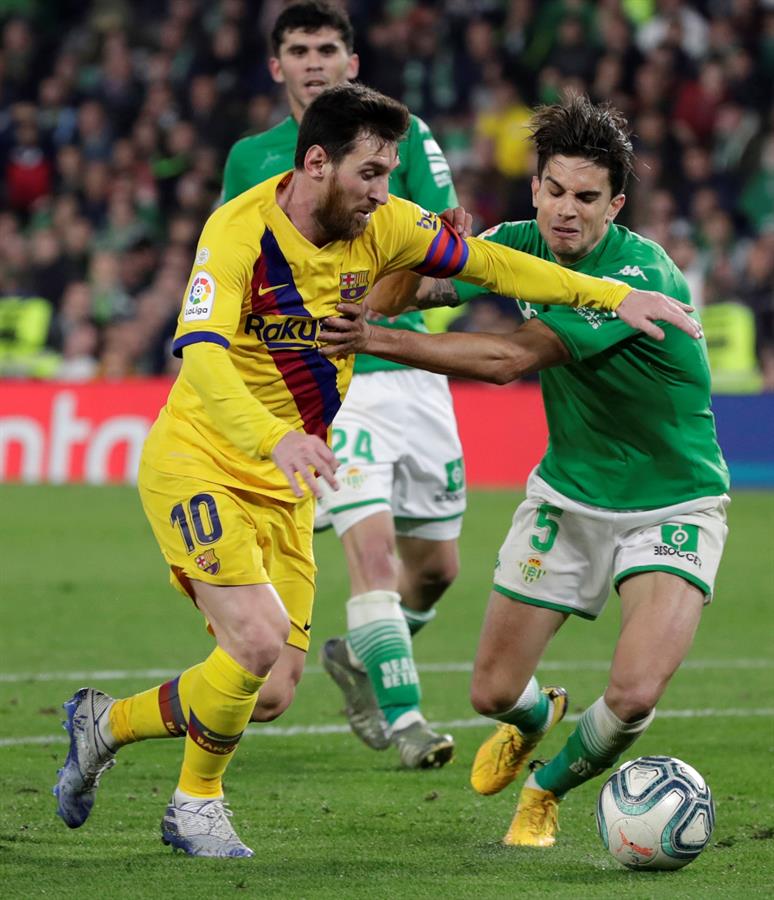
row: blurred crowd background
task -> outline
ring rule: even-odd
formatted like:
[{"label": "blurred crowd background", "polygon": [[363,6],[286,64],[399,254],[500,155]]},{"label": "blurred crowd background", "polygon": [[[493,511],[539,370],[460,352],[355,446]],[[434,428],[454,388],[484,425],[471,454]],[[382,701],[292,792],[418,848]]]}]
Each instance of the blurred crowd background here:
[{"label": "blurred crowd background", "polygon": [[[267,74],[268,33],[284,2],[265,0],[0,0],[0,376],[84,379],[158,374],[174,370],[168,350],[200,229],[219,198],[225,156],[236,138],[270,128],[288,114],[281,90]],[[774,0],[542,0],[356,0],[344,4],[353,19],[363,81],[403,101],[430,125],[452,167],[460,201],[474,215],[475,229],[532,216],[529,183],[534,167],[525,127],[536,104],[556,102],[570,89],[614,103],[629,116],[639,162],[619,222],[661,243],[686,275],[705,322],[717,389],[738,392],[774,389]],[[514,304],[492,297],[474,302],[448,327],[503,332],[515,328]]]}]

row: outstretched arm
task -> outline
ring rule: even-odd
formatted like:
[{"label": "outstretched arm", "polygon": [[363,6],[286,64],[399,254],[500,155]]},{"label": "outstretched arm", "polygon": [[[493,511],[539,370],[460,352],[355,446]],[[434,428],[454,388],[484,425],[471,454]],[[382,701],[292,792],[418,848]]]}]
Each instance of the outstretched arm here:
[{"label": "outstretched arm", "polygon": [[339,310],[345,318],[328,319],[319,339],[326,343],[321,352],[328,357],[364,352],[381,358],[447,375],[471,378],[497,384],[505,384],[526,375],[570,360],[569,351],[556,333],[537,319],[530,320],[510,335],[454,333],[428,334],[379,327],[367,323],[355,304],[340,304]]}]

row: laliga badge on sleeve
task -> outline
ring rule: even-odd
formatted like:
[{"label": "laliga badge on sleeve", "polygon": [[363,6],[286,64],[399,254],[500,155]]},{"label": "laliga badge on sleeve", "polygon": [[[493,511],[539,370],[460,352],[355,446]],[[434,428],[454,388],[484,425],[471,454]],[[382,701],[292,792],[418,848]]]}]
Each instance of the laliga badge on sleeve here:
[{"label": "laliga badge on sleeve", "polygon": [[215,290],[215,280],[207,271],[201,271],[194,276],[190,286],[184,309],[183,319],[187,322],[206,320],[210,318],[214,304]]}]

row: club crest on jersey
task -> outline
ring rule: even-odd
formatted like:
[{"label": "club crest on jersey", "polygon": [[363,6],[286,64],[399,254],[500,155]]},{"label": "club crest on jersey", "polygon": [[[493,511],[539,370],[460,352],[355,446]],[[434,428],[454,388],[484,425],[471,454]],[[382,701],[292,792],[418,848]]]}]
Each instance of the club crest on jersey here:
[{"label": "club crest on jersey", "polygon": [[525,562],[519,560],[518,565],[522,573],[523,580],[529,585],[537,581],[546,574],[542,566],[542,561],[536,557],[531,557]]},{"label": "club crest on jersey", "polygon": [[220,562],[213,550],[208,549],[196,556],[195,561],[197,566],[203,571],[211,575],[217,575],[220,569]]},{"label": "club crest on jersey", "polygon": [[215,294],[215,280],[208,272],[203,271],[196,274],[191,283],[183,314],[184,321],[199,321],[209,319],[212,313]]},{"label": "club crest on jersey", "polygon": [[340,278],[340,296],[342,300],[349,301],[359,300],[368,290],[368,282],[369,270],[352,272],[341,273]]}]

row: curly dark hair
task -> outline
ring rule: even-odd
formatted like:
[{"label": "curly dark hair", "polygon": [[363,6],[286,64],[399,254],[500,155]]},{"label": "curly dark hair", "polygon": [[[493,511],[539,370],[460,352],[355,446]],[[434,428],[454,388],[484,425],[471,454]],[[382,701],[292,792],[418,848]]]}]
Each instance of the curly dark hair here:
[{"label": "curly dark hair", "polygon": [[295,168],[303,168],[306,152],[313,144],[322,146],[334,164],[338,164],[351,150],[359,137],[373,135],[385,142],[398,142],[409,126],[409,112],[403,104],[363,85],[346,83],[327,89],[317,96],[307,108],[300,123],[295,155]]},{"label": "curly dark hair", "polygon": [[333,3],[322,0],[308,0],[289,5],[278,16],[273,27],[270,38],[273,55],[277,57],[286,32],[300,30],[306,33],[314,33],[323,28],[329,28],[338,31],[349,53],[353,51],[354,39],[353,28],[347,12]]},{"label": "curly dark hair", "polygon": [[549,159],[556,155],[585,158],[608,170],[613,197],[624,191],[629,175],[633,172],[634,158],[628,122],[621,112],[607,103],[595,104],[585,95],[575,95],[562,104],[539,107],[533,117],[531,124],[531,138],[537,150],[538,162],[538,176],[542,178],[543,171]]}]

